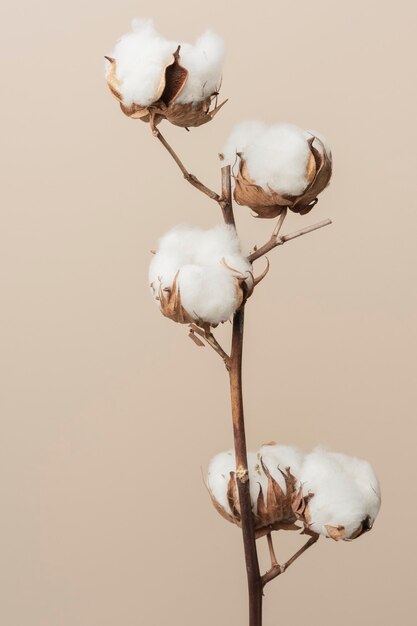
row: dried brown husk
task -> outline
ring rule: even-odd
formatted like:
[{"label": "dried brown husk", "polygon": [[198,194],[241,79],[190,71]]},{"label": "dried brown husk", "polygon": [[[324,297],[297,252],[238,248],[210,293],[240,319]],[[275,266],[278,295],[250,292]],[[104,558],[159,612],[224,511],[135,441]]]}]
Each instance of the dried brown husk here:
[{"label": "dried brown husk", "polygon": [[187,312],[183,307],[181,303],[181,296],[180,289],[178,285],[178,278],[179,270],[175,276],[172,286],[164,288],[160,285],[157,299],[160,304],[160,310],[164,316],[178,323],[185,324],[189,324],[195,321]]},{"label": "dried brown husk", "polygon": [[342,540],[349,541],[353,540],[370,531],[372,527],[372,523],[371,519],[368,515],[360,524],[357,529],[352,532],[348,538],[345,527],[341,525],[336,526],[326,525],[325,527],[329,537],[336,541]]},{"label": "dried brown husk", "polygon": [[[240,156],[239,171],[235,179],[234,198],[238,204],[250,207],[259,217],[268,219],[277,217],[286,208],[303,215],[309,212],[317,202],[317,196],[329,184],[332,171],[332,163],[331,156],[327,153],[323,144],[317,137],[313,137],[308,141],[310,148],[310,154],[307,164],[306,177],[308,184],[302,194],[295,196],[280,194],[270,188],[266,190],[256,184],[249,174],[247,164],[244,158]],[[314,140],[320,144],[320,150],[313,145]]]},{"label": "dried brown husk", "polygon": [[[258,473],[264,472],[268,480],[267,489],[265,494],[260,484],[257,502],[257,511],[254,517],[256,536],[259,537],[273,530],[301,530],[296,524],[297,521],[305,521],[303,516],[306,498],[302,494],[302,488],[297,486],[297,481],[288,466],[285,471],[280,470],[285,482],[285,492],[273,477],[261,458]],[[241,527],[241,519],[239,497],[235,472],[230,472],[230,476],[227,491],[227,498],[231,513],[225,510],[216,500],[211,493],[211,498],[216,509],[225,519]]]},{"label": "dried brown husk", "polygon": [[212,109],[212,103],[217,99],[217,93],[213,94],[200,102],[183,104],[176,102],[188,79],[188,70],[180,64],[180,45],[168,63],[163,70],[160,83],[156,91],[154,100],[149,106],[142,106],[135,103],[126,106],[123,102],[120,86],[116,73],[116,60],[111,57],[106,57],[110,64],[106,78],[110,90],[119,102],[124,114],[133,119],[139,119],[145,122],[150,122],[152,126],[156,126],[162,119],[166,119],[175,125],[186,128],[200,126],[212,120],[226,101]]}]

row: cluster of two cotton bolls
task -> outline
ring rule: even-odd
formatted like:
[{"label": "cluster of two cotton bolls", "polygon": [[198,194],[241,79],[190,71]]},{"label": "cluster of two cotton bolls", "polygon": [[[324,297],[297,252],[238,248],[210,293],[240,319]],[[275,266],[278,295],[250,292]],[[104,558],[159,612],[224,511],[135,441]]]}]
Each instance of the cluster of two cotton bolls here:
[{"label": "cluster of two cotton bolls", "polygon": [[254,286],[251,262],[242,254],[235,227],[226,225],[220,225],[208,230],[183,227],[174,228],[161,238],[158,249],[151,262],[149,270],[149,280],[152,292],[164,315],[180,323],[190,323],[195,322],[202,326],[207,325],[215,326],[230,319]]},{"label": "cluster of two cotton bolls", "polygon": [[199,126],[211,120],[220,107],[210,111],[211,100],[217,95],[220,84],[224,50],[223,40],[214,33],[207,31],[196,41],[195,45],[171,41],[165,38],[155,30],[152,20],[135,19],[132,24],[132,31],[122,36],[117,43],[112,53],[106,57],[109,63],[105,73],[109,87],[120,103],[122,111],[129,117],[156,124],[164,118],[176,125],[186,127]]},{"label": "cluster of two cotton bolls", "polygon": [[[379,510],[381,501],[379,483],[374,471],[368,462],[344,454],[331,452],[318,448],[305,455],[297,448],[272,444],[261,446],[258,453],[248,453],[248,465],[251,501],[257,532],[262,534],[262,528],[295,529],[300,521],[308,534],[320,534],[335,540],[351,540],[371,529]],[[238,493],[236,485],[236,466],[234,452],[228,451],[217,455],[210,461],[207,477],[207,484],[216,508],[223,517],[240,526],[240,513]]]},{"label": "cluster of two cotton bolls", "polygon": [[[109,56],[106,77],[110,90],[119,101],[122,111],[130,117],[151,123],[153,129],[164,118],[176,125],[184,127],[200,126],[211,120],[222,105],[210,111],[212,100],[219,92],[224,51],[224,44],[218,36],[207,30],[194,45],[170,41],[156,31],[152,21],[136,19],[132,25],[132,31],[122,36]],[[239,171],[235,178],[234,196],[237,203],[252,208],[261,218],[274,218],[286,208],[301,214],[308,213],[316,202],[318,194],[329,184],[332,171],[332,157],[327,142],[320,133],[303,130],[291,124],[276,124],[268,128],[264,123],[255,121],[241,123],[233,130],[223,150],[224,163],[233,165],[239,158]]]}]

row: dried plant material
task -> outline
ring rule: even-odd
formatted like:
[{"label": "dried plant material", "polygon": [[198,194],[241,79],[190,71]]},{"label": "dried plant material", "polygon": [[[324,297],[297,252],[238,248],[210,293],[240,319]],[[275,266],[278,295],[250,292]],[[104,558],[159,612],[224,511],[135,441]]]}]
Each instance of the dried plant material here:
[{"label": "dried plant material", "polygon": [[239,166],[235,181],[234,197],[238,204],[250,207],[260,218],[276,218],[286,208],[301,214],[308,213],[317,201],[318,194],[329,184],[332,170],[332,162],[331,153],[323,138],[288,124],[277,124],[269,128],[260,122],[247,122],[238,126],[232,133],[223,151],[223,157],[226,163],[233,163],[238,160]]},{"label": "dried plant material", "polygon": [[[267,466],[259,454],[249,453],[248,461],[252,506],[256,531],[258,536],[262,535],[264,529],[275,529],[300,530],[296,523],[299,518],[300,503],[303,499],[300,485],[288,466],[283,470],[273,465]],[[241,521],[239,497],[234,467],[234,455],[231,451],[217,455],[211,462],[208,471],[207,484],[214,504],[219,513],[227,520],[241,527]]]},{"label": "dried plant material", "polygon": [[344,527],[340,525],[336,527],[328,525],[325,525],[326,530],[329,537],[336,541],[347,538],[346,537],[346,531]]},{"label": "dried plant material", "polygon": [[163,118],[175,125],[188,128],[202,125],[213,119],[223,105],[217,106],[217,98],[221,75],[221,68],[224,52],[222,39],[207,31],[194,45],[171,42],[158,35],[150,20],[134,20],[132,32],[126,34],[118,42],[112,55],[106,57],[110,64],[107,69],[106,77],[110,90],[120,103],[121,110],[129,117],[151,123],[154,128]]},{"label": "dried plant material", "polygon": [[[379,490],[374,472],[368,463],[352,457],[317,449],[305,456],[298,448],[266,443],[257,453],[248,453],[248,462],[252,508],[257,538],[272,530],[299,530],[303,527],[303,533],[314,537],[320,534],[337,541],[354,539],[371,529],[380,505]],[[237,525],[241,525],[239,498],[235,475],[234,454],[230,451],[213,457],[208,469],[207,484],[216,508],[223,517]]]},{"label": "dried plant material", "polygon": [[160,241],[158,250],[152,259],[149,272],[149,280],[153,294],[165,316],[179,323],[189,323],[194,322],[201,327],[219,324],[229,319],[253,290],[254,282],[251,265],[240,250],[240,245],[234,227],[222,225],[206,231],[189,228],[176,228],[167,233]]},{"label": "dried plant material", "polygon": [[158,300],[160,304],[160,310],[164,316],[178,323],[187,324],[192,322],[193,320],[182,306],[181,301],[181,294],[178,285],[178,276],[179,272],[176,273],[172,286],[163,288],[161,283],[158,292]]}]

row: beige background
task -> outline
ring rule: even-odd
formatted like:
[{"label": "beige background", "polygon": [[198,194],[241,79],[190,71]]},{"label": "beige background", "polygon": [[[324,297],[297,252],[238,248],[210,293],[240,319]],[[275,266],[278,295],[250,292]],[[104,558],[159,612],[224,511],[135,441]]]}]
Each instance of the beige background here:
[{"label": "beige background", "polygon": [[[354,543],[337,545],[324,540],[267,590],[264,626],[281,623],[383,626],[414,623],[416,330],[415,83],[415,11],[411,2],[303,0],[296,2],[186,2],[158,3],[83,1],[24,1],[2,7],[2,105],[1,349],[1,407],[0,622],[6,626],[245,625],[246,595],[240,533],[215,514],[200,475],[211,455],[232,445],[227,380],[215,353],[195,348],[184,329],[160,317],[147,291],[147,265],[158,236],[177,222],[209,226],[221,220],[216,206],[185,183],[144,124],[126,119],[105,89],[102,58],[135,15],[153,14],[161,31],[171,38],[192,39],[210,25],[226,39],[227,51],[222,94],[231,100],[214,123],[191,133],[167,126],[166,134],[195,173],[214,188],[218,183],[217,154],[234,122],[252,118],[292,122],[324,131],[334,147],[335,171],[333,183],[309,217],[290,216],[286,232],[331,216],[334,225],[272,252],[272,271],[248,306],[245,372],[248,440],[253,448],[270,438],[308,448],[320,443],[371,460],[380,475],[385,503],[373,532]],[[254,220],[245,208],[236,209],[244,245],[264,242],[273,224]],[[284,559],[302,538],[283,536],[277,550]],[[229,327],[219,333],[226,342]]]}]

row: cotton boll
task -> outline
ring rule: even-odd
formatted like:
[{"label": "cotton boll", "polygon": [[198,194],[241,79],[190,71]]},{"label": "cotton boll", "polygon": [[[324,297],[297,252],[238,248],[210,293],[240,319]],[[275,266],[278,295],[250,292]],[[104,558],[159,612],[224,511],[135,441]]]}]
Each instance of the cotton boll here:
[{"label": "cotton boll", "polygon": [[134,103],[144,106],[148,106],[154,102],[163,74],[164,69],[171,60],[177,46],[174,42],[169,41],[161,36],[155,29],[152,20],[143,20],[135,19],[132,23],[132,31],[122,36],[117,43],[111,56],[116,60],[116,75],[119,82],[124,104],[128,107]]},{"label": "cotton boll", "polygon": [[230,135],[222,151],[223,159],[223,164],[232,166],[236,163],[238,153],[243,153],[247,147],[257,137],[266,131],[267,127],[263,122],[257,121],[246,121],[235,126]]},{"label": "cotton boll", "polygon": [[195,45],[185,43],[181,44],[180,55],[180,64],[188,70],[189,75],[186,83],[176,102],[183,104],[202,101],[216,92],[219,86],[221,78],[221,72],[224,55],[224,44],[221,38],[208,30],[198,39]]},{"label": "cotton boll", "polygon": [[[301,503],[297,497],[299,487],[290,476],[287,476],[287,482],[274,461],[269,458],[262,457],[260,451],[256,453],[250,451],[247,455],[247,461],[251,507],[254,514],[255,528],[258,530],[273,526],[277,529],[289,526],[292,528],[297,518],[293,505],[297,499],[296,509]],[[233,453],[229,452],[229,457],[219,455],[210,463],[208,485],[213,497],[221,507],[217,507],[220,513],[230,521],[240,524],[237,469],[235,471],[235,458]],[[230,471],[236,472],[234,479],[229,488]],[[294,457],[294,453],[284,450],[282,456]],[[224,515],[225,510],[228,515]]]},{"label": "cotton boll", "polygon": [[200,320],[215,325],[225,321],[231,318],[238,305],[238,293],[236,280],[230,272],[221,266],[201,266],[190,264],[181,267],[178,279],[178,283],[181,296],[181,303],[183,307],[196,321]]},{"label": "cotton boll", "polygon": [[287,124],[277,124],[257,135],[254,139],[244,150],[244,157],[246,161],[249,174],[254,181],[265,190],[271,189],[276,192],[285,195],[296,196],[302,193],[307,186],[307,164],[311,153],[303,130],[293,125]]},{"label": "cotton boll", "polygon": [[[329,537],[329,532],[326,526],[335,527],[344,526],[346,539],[351,537],[368,516],[374,520],[379,508],[379,498],[377,494],[371,497],[372,487],[369,483],[365,489],[347,468],[346,460],[341,461],[336,454],[327,452],[319,448],[306,456],[301,470],[300,479],[303,485],[303,492],[306,496],[309,492],[314,494],[308,505],[310,517],[310,529]],[[356,463],[356,468],[360,467]]]},{"label": "cotton boll", "polygon": [[210,462],[207,474],[207,485],[212,495],[221,507],[230,515],[232,514],[227,497],[227,493],[230,476],[230,472],[234,472],[236,466],[234,453],[230,451],[217,454]]},{"label": "cotton boll", "polygon": [[[165,234],[159,241],[159,247],[150,264],[149,279],[154,297],[158,299],[161,286],[164,292],[159,300],[162,314],[180,323],[201,322],[216,325],[231,318],[243,299],[242,281],[246,280],[247,292],[251,293],[254,284],[251,263],[240,253],[240,245],[235,228],[225,225],[221,225],[205,231],[197,228],[177,227]],[[173,284],[176,276],[178,280]]]}]

